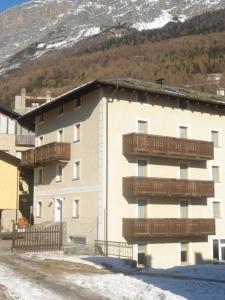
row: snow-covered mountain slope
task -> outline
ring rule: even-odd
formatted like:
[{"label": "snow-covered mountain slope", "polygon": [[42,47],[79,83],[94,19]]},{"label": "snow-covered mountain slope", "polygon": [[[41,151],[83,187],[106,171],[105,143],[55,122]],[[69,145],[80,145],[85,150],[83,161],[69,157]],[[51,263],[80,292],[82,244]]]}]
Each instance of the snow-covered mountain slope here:
[{"label": "snow-covered mountain slope", "polygon": [[4,62],[17,53],[22,51],[27,48],[35,53],[34,57],[38,57],[47,52],[60,48],[69,47],[81,39],[100,33],[107,27],[117,25],[125,22],[129,26],[139,30],[149,29],[163,26],[170,21],[174,19],[184,20],[207,11],[225,8],[225,0],[123,0],[34,0],[10,9],[0,15],[0,63]]}]

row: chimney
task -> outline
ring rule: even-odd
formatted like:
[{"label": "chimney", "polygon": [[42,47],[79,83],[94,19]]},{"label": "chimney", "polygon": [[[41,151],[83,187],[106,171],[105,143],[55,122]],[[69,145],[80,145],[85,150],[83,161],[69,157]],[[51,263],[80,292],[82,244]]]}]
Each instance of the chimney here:
[{"label": "chimney", "polygon": [[47,91],[46,94],[46,102],[50,102],[51,100],[51,91]]}]

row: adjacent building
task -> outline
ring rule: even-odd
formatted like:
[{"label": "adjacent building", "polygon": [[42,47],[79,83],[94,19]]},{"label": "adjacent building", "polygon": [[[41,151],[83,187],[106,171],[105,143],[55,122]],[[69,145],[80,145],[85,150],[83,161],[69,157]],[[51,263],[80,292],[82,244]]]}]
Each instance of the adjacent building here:
[{"label": "adjacent building", "polygon": [[35,170],[34,205],[35,223],[64,221],[67,225],[68,240],[72,243],[82,243],[92,246],[96,239],[110,241],[125,242],[133,245],[135,259],[150,266],[165,268],[183,264],[193,264],[214,259],[225,260],[225,223],[224,219],[225,171],[224,153],[225,149],[225,99],[221,96],[216,96],[184,89],[175,88],[159,84],[131,79],[119,79],[117,80],[98,80],[90,82],[28,112],[18,120],[21,124],[35,131],[35,148],[24,152],[22,156],[22,165]]}]

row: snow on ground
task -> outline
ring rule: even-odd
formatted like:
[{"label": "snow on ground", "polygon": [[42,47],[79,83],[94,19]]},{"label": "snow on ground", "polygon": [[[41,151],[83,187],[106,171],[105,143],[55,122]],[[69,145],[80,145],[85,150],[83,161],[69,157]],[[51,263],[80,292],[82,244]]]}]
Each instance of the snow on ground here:
[{"label": "snow on ground", "polygon": [[104,296],[114,300],[147,300],[151,299],[158,300],[181,300],[186,298],[173,294],[169,291],[163,290],[151,284],[143,282],[144,281],[129,276],[125,276],[121,274],[113,274],[107,275],[94,275],[90,276],[84,275],[68,275],[65,279],[67,282],[74,283],[85,288],[92,289],[97,291]]},{"label": "snow on ground", "polygon": [[101,269],[105,266],[109,267],[110,269],[123,270],[123,271],[132,269],[131,268],[131,266],[124,260],[119,259],[117,258],[113,258],[98,256],[84,256],[86,255],[80,256],[75,255],[67,256],[69,255],[64,255],[63,252],[45,252],[41,253],[28,253],[22,254],[22,256],[27,258],[39,260],[50,259],[55,260],[59,260],[77,263],[90,265],[95,267],[97,269]]},{"label": "snow on ground", "polygon": [[48,300],[63,300],[62,298],[51,292],[47,289],[46,289],[41,286],[39,286],[30,280],[26,280],[23,276],[19,276],[12,270],[1,264],[0,267],[0,285],[5,287],[5,290],[6,296],[10,297],[10,299],[25,300],[41,300],[39,299]]},{"label": "snow on ground", "polygon": [[[99,269],[107,265],[116,273],[102,274],[85,274],[79,273],[73,274],[63,273],[61,277],[66,284],[77,285],[81,287],[86,288],[98,293],[104,297],[115,300],[179,300],[183,299],[194,300],[225,300],[225,265],[219,265],[211,264],[191,266],[182,266],[164,270],[160,269],[135,269],[128,265],[125,261],[114,258],[99,257],[93,256],[74,256],[76,255],[67,256],[60,252],[53,253],[32,253],[22,254],[23,257],[34,260],[43,260],[47,259],[68,261],[78,263],[87,264],[95,267]],[[216,282],[217,279],[222,282]],[[1,285],[1,277],[0,282]]]}]

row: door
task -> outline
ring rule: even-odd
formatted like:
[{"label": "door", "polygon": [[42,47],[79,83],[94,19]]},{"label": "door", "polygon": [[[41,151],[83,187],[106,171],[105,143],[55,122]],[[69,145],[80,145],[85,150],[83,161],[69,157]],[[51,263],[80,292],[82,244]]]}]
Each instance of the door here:
[{"label": "door", "polygon": [[62,222],[62,201],[60,199],[56,199],[55,202],[55,222]]}]

